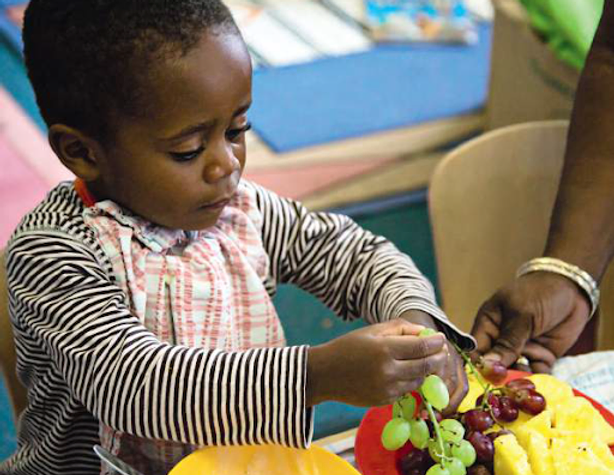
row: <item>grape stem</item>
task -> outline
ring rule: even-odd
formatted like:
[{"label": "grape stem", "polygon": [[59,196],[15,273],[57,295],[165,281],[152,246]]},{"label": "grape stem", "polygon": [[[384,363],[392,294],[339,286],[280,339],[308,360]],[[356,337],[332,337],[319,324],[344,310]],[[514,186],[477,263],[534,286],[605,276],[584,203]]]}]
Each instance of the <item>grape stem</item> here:
[{"label": "grape stem", "polygon": [[437,444],[438,442],[442,462],[445,458],[447,460],[448,458],[445,453],[445,450],[443,438],[441,434],[440,428],[432,406],[426,399],[422,394],[424,403],[434,428]]},{"label": "grape stem", "polygon": [[485,394],[488,392],[490,385],[485,382],[468,355],[457,345],[453,342],[451,342],[453,346],[468,366],[472,375],[474,375],[476,379],[482,388]]}]

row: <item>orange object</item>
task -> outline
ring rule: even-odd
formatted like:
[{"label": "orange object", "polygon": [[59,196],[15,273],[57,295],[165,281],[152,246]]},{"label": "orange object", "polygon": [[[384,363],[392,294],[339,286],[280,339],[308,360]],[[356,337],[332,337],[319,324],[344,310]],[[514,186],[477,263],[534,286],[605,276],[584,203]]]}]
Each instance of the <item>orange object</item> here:
[{"label": "orange object", "polygon": [[306,450],[292,449],[279,446],[267,446],[217,447],[206,448],[195,452],[184,459],[168,474],[171,475],[288,475],[361,475],[348,462],[328,451],[315,445]]}]

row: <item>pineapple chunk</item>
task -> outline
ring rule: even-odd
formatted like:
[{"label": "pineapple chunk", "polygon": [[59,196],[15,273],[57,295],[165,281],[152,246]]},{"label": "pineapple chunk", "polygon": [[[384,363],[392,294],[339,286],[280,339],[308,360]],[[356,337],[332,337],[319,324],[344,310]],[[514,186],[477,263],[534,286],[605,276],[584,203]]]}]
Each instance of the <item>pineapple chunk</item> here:
[{"label": "pineapple chunk", "polygon": [[612,475],[614,472],[605,465],[590,448],[589,444],[584,443],[578,444],[570,442],[568,439],[553,439],[552,444],[552,456],[554,463],[555,471],[555,475]]},{"label": "pineapple chunk", "polygon": [[520,412],[518,418],[514,422],[508,423],[500,423],[505,429],[509,430],[515,434],[517,433],[519,429],[523,426],[529,421],[530,421],[533,416],[523,412]]},{"label": "pineapple chunk", "polygon": [[496,438],[494,444],[495,448],[494,461],[494,473],[497,475],[534,475],[528,460],[528,455],[520,445],[513,433]]},{"label": "pineapple chunk", "polygon": [[469,388],[467,393],[465,397],[462,401],[458,408],[458,412],[463,413],[468,411],[474,408],[477,399],[484,391],[482,387],[479,383],[474,375],[466,369]]},{"label": "pineapple chunk", "polygon": [[523,425],[518,428],[515,433],[521,446],[526,450],[528,450],[530,434],[533,432],[538,432],[548,441],[552,435],[552,410],[546,409],[536,416],[535,416],[530,419]]},{"label": "pineapple chunk", "polygon": [[608,445],[614,444],[614,430],[588,400],[580,397],[574,397],[555,409],[555,428],[562,433],[573,433],[587,440],[597,439]]},{"label": "pineapple chunk", "polygon": [[606,467],[614,472],[614,457],[608,445],[596,438],[588,439],[585,437],[577,434],[569,433],[561,435],[563,439],[577,447],[585,446],[589,447],[592,451],[601,461]]},{"label": "pineapple chunk", "polygon": [[530,464],[535,475],[555,475],[555,471],[552,458],[552,455],[549,448],[549,440],[540,433],[535,431],[530,431],[527,451]]},{"label": "pineapple chunk", "polygon": [[565,404],[565,402],[575,397],[571,386],[568,384],[550,375],[544,374],[535,374],[528,377],[535,385],[537,391],[545,397],[547,406],[549,408],[555,409],[560,406]]}]

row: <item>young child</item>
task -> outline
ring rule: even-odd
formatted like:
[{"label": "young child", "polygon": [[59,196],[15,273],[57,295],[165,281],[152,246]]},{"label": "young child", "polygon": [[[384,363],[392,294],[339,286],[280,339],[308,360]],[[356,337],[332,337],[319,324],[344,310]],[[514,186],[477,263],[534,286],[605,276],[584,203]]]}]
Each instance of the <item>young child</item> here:
[{"label": "young child", "polygon": [[[197,446],[270,443],[303,448],[311,442],[313,406],[329,399],[363,406],[384,404],[417,387],[428,372],[444,376],[458,403],[466,387],[461,361],[440,333],[423,339],[415,336],[424,325],[438,328],[464,348],[473,348],[473,339],[457,331],[436,305],[432,288],[409,259],[383,238],[367,233],[346,217],[310,211],[240,178],[246,160],[244,133],[251,127],[246,116],[251,102],[251,64],[249,54],[227,8],[218,0],[32,0],[26,13],[24,29],[25,59],[41,112],[49,127],[49,141],[58,157],[79,179],[58,185],[19,225],[6,250],[11,316],[16,336],[19,377],[28,390],[28,406],[19,421],[19,450],[0,467],[0,474],[99,474],[102,467],[91,448],[98,442],[147,475],[163,474]],[[283,331],[271,300],[277,282],[291,282],[313,293],[345,319],[362,317],[371,325],[316,347],[285,347]]]}]

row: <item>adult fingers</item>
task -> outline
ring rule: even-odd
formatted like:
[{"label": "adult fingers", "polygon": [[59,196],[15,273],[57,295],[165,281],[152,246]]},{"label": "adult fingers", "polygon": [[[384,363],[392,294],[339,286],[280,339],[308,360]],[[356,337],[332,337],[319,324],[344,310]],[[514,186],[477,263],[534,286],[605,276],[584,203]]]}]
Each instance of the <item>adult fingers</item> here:
[{"label": "adult fingers", "polygon": [[493,343],[499,335],[499,329],[501,322],[501,313],[496,301],[496,297],[493,297],[483,305],[478,311],[472,327],[471,333],[477,341],[477,352],[482,354],[488,352],[492,347]]},{"label": "adult fingers", "polygon": [[518,314],[511,310],[502,315],[502,322],[500,332],[492,347],[484,357],[487,359],[499,360],[507,367],[511,366],[518,358],[521,354],[526,343],[531,336],[532,328],[532,316],[525,314]]},{"label": "adult fingers", "polygon": [[532,372],[539,373],[550,373],[554,364],[556,361],[556,355],[546,347],[533,340],[527,342],[523,351],[523,355],[529,359]]}]

